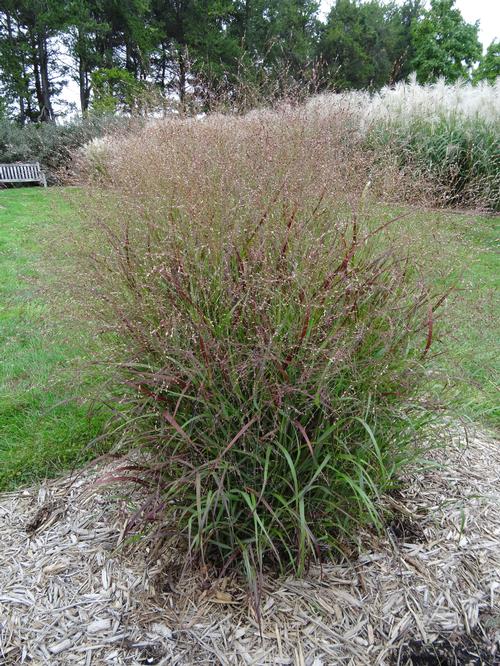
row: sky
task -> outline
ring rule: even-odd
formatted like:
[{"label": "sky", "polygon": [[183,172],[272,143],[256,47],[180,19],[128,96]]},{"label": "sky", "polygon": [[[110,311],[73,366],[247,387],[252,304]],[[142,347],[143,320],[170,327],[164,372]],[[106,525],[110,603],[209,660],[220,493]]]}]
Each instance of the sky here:
[{"label": "sky", "polygon": [[[456,0],[456,6],[461,12],[465,20],[469,23],[473,23],[478,19],[480,23],[479,38],[485,48],[495,39],[500,38],[500,0]],[[335,0],[321,0],[321,13],[324,17],[328,12],[334,1]]]}]

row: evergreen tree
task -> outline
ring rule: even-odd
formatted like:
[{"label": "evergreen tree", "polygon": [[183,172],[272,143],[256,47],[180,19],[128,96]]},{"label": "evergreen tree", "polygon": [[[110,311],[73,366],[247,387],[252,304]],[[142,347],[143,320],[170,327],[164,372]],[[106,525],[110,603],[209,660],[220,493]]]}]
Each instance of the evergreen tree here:
[{"label": "evergreen tree", "polygon": [[415,56],[415,49],[412,32],[415,24],[422,17],[424,9],[424,0],[408,0],[396,6],[392,19],[393,23],[392,29],[395,37],[393,56],[393,68],[389,83],[393,83],[407,78],[413,72],[413,60]]},{"label": "evergreen tree", "polygon": [[69,44],[71,52],[78,66],[78,74],[77,79],[80,89],[81,108],[84,113],[88,109],[93,75],[100,71],[99,82],[105,82],[107,72],[111,72],[108,77],[112,85],[116,78],[116,68],[125,70],[124,80],[137,79],[145,79],[150,72],[150,57],[155,45],[155,32],[151,26],[150,5],[149,0],[87,0],[83,3],[73,0]]},{"label": "evergreen tree", "polygon": [[294,72],[300,72],[314,55],[314,44],[318,28],[317,14],[319,6],[319,2],[308,0],[247,0],[241,4],[240,15],[240,30],[245,50],[255,62],[267,66],[286,63]]},{"label": "evergreen tree", "polygon": [[16,98],[19,105],[20,122],[30,119],[45,121],[54,120],[53,99],[65,83],[60,77],[66,72],[59,60],[57,39],[65,28],[67,16],[65,3],[57,0],[2,0],[0,11],[4,24],[3,39],[1,76],[4,85],[12,98]]},{"label": "evergreen tree", "polygon": [[164,90],[175,90],[183,107],[186,103],[186,98],[189,87],[196,87],[200,94],[206,94],[206,87],[222,85],[227,77],[236,71],[238,59],[241,54],[238,42],[231,28],[236,16],[237,8],[232,0],[153,0],[152,7],[153,22],[159,37],[155,60],[156,68],[156,79]]},{"label": "evergreen tree", "polygon": [[65,82],[61,78],[65,73],[65,67],[61,65],[57,40],[67,25],[66,3],[59,0],[14,0],[14,14],[25,38],[26,67],[31,73],[38,109],[38,120],[43,121],[54,120],[53,99],[59,93]]},{"label": "evergreen tree", "polygon": [[34,98],[34,90],[27,64],[29,51],[29,45],[26,32],[18,22],[13,3],[6,3],[0,16],[0,83],[2,94],[2,106],[4,115],[11,115],[22,124],[29,120],[36,120],[36,102]]},{"label": "evergreen tree", "polygon": [[[283,94],[295,86],[301,90],[312,81],[324,80],[338,89],[376,89],[407,77],[415,68],[420,82],[432,81],[443,75],[449,82],[469,75],[481,54],[476,25],[467,25],[452,0],[432,0],[430,10],[423,10],[423,0],[386,1],[382,0],[336,0],[324,25],[317,18],[319,3],[315,0],[0,0],[0,86],[2,112],[21,122],[54,120],[54,103],[68,74],[78,83],[81,112],[86,113],[92,104],[103,111],[141,109],[136,99],[150,92],[166,96],[174,93],[185,109],[191,96],[211,109],[213,99],[223,92],[230,100],[249,93],[252,102]],[[474,74],[474,80],[493,80],[498,72],[499,45],[493,43]],[[71,64],[60,57],[63,51],[71,57]]]},{"label": "evergreen tree", "polygon": [[374,0],[363,2],[356,0],[336,0],[328,16],[327,21],[321,32],[319,44],[319,54],[329,69],[330,76],[336,88],[341,90],[353,88],[379,88],[402,78],[408,74],[408,64],[411,48],[411,24],[420,11],[421,2],[409,0],[400,7],[393,3],[384,4]]},{"label": "evergreen tree", "polygon": [[75,63],[73,70],[72,77],[79,85],[80,106],[82,113],[86,113],[90,105],[91,85],[92,73],[99,68],[104,66],[102,51],[98,46],[104,42],[104,35],[111,30],[100,9],[100,3],[96,0],[87,0],[83,3],[78,0],[70,0],[69,11],[71,17],[66,35],[64,37],[64,42]]}]

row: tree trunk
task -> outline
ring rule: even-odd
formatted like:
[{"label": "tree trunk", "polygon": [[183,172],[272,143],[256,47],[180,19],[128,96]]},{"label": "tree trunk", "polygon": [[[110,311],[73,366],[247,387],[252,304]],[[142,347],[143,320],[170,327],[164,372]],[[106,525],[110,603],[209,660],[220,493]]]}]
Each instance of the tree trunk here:
[{"label": "tree trunk", "polygon": [[53,113],[50,101],[50,91],[48,77],[48,71],[45,40],[38,35],[35,37],[30,29],[32,63],[34,75],[35,90],[39,109],[38,120],[42,122],[47,122],[53,119]]},{"label": "tree trunk", "polygon": [[79,28],[77,34],[77,39],[75,47],[75,56],[78,62],[78,77],[80,106],[82,115],[85,115],[88,110],[90,98],[90,90],[89,71],[88,64],[85,57],[85,38],[82,34]]},{"label": "tree trunk", "polygon": [[132,49],[130,45],[127,40],[125,47],[125,69],[129,72],[134,75],[135,78],[138,78],[137,73],[137,69],[134,62],[133,56]]},{"label": "tree trunk", "polygon": [[79,69],[79,89],[80,105],[81,111],[84,116],[88,108],[88,102],[86,92],[87,85],[86,84],[86,76],[85,67],[83,61],[80,56],[78,61]]},{"label": "tree trunk", "polygon": [[165,92],[166,84],[165,79],[166,81],[166,75],[167,55],[165,45],[162,41],[161,48],[161,81],[160,85],[163,93]]},{"label": "tree trunk", "polygon": [[48,61],[47,38],[40,36],[38,40],[39,64],[40,70],[41,88],[43,107],[43,111],[41,120],[48,121],[54,120],[55,118],[51,102],[51,98],[50,81],[48,71]]},{"label": "tree trunk", "polygon": [[245,3],[244,17],[243,40],[244,46],[246,50],[248,48],[247,39],[247,33],[250,21],[251,9],[250,4],[250,0],[246,0]]},{"label": "tree trunk", "polygon": [[78,62],[79,68],[79,87],[80,105],[82,114],[85,115],[88,111],[90,100],[90,88],[89,73],[84,60],[80,55]]},{"label": "tree trunk", "polygon": [[41,118],[43,107],[43,98],[41,86],[38,57],[36,48],[35,43],[33,38],[31,38],[31,45],[32,63],[34,76],[35,90],[38,104],[40,111],[40,116]]},{"label": "tree trunk", "polygon": [[181,45],[178,49],[179,80],[179,99],[182,113],[184,113],[186,109],[186,70],[185,55],[183,51],[183,47]]},{"label": "tree trunk", "polygon": [[20,104],[24,110],[24,123],[27,120],[34,120],[35,116],[32,105],[32,98],[30,90],[30,76],[27,70],[27,66],[24,52],[21,54],[20,63],[22,83],[22,91],[20,97]]}]

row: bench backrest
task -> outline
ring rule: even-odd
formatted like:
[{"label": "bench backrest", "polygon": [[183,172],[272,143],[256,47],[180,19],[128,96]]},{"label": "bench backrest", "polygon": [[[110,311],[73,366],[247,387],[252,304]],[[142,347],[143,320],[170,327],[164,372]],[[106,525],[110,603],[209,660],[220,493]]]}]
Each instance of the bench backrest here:
[{"label": "bench backrest", "polygon": [[42,181],[43,177],[39,163],[31,163],[27,164],[0,164],[0,181],[7,182],[23,182]]}]

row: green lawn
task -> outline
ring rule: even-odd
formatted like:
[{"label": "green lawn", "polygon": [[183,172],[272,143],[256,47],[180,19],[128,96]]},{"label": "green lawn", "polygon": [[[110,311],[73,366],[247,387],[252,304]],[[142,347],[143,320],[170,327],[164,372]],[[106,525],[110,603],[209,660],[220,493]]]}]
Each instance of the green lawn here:
[{"label": "green lawn", "polygon": [[58,318],[51,310],[50,281],[55,268],[63,262],[64,239],[46,246],[44,242],[52,227],[63,219],[66,225],[77,224],[75,213],[61,196],[61,191],[56,189],[25,188],[0,191],[0,488],[4,489],[39,478],[52,475],[91,456],[88,444],[99,433],[103,415],[90,407],[90,402],[84,399],[95,379],[95,371],[75,372],[75,367],[84,368],[93,346],[86,335],[78,336],[58,325]]},{"label": "green lawn", "polygon": [[450,310],[451,320],[448,356],[440,362],[450,371],[450,376],[458,380],[459,400],[459,411],[477,422],[500,428],[500,283],[500,216],[482,217],[464,214],[449,216],[449,223],[459,230],[460,238],[457,255],[458,262],[457,271],[462,277],[461,290],[455,303]]},{"label": "green lawn", "polygon": [[[99,343],[86,331],[76,332],[63,322],[58,309],[60,305],[55,278],[58,268],[69,259],[65,251],[64,229],[78,229],[78,216],[61,189],[24,188],[0,191],[0,490],[57,473],[94,455],[97,448],[87,446],[101,430],[105,415],[92,407],[88,397],[100,378],[88,362],[94,358]],[[500,371],[498,360],[500,267],[496,250],[499,228],[499,218],[439,213],[432,213],[441,229],[449,229],[449,242],[455,244],[456,272],[461,275],[463,289],[456,302],[447,312],[450,331],[446,344],[449,353],[436,359],[436,369],[458,381],[461,413],[479,422],[500,426],[497,379]],[[415,212],[413,223],[431,213]]]},{"label": "green lawn", "polygon": [[[487,427],[500,428],[499,378],[500,374],[500,262],[499,258],[500,216],[479,215],[467,212],[424,210],[412,210],[411,214],[404,222],[417,236],[417,226],[427,224],[427,232],[422,235],[425,244],[431,244],[432,262],[426,261],[427,276],[435,283],[437,292],[453,287],[453,291],[436,314],[440,321],[436,329],[431,351],[435,356],[432,375],[438,378],[437,388],[446,398],[458,418],[464,417]],[[428,248],[422,246],[421,251],[424,256]]]}]

